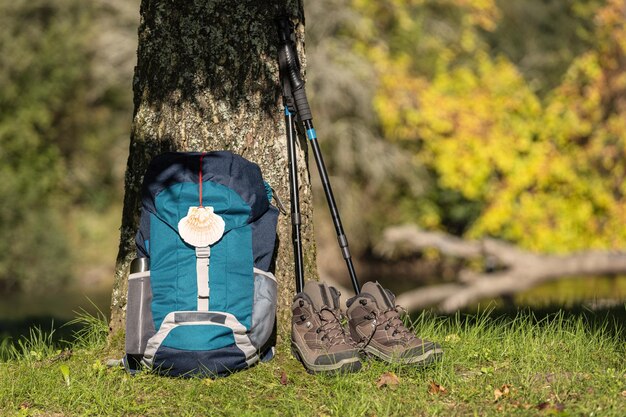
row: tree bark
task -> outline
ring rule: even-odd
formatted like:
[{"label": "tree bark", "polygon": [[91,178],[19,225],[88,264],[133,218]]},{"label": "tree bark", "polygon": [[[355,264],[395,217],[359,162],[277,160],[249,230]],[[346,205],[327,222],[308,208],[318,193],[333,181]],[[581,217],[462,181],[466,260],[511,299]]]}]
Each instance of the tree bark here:
[{"label": "tree bark", "polygon": [[626,273],[626,253],[615,251],[584,251],[563,255],[549,255],[532,253],[505,242],[494,239],[486,239],[482,241],[469,241],[443,233],[423,231],[414,226],[407,225],[388,228],[378,249],[382,253],[390,254],[396,251],[420,252],[428,248],[434,248],[440,251],[443,255],[468,259],[489,257],[497,263],[498,271],[484,273],[467,270],[460,271],[458,284],[452,283],[417,289],[400,294],[396,302],[409,310],[414,310],[436,304],[441,311],[451,313],[482,299],[508,295],[529,289],[541,283],[575,277],[589,277],[622,274]]},{"label": "tree bark", "polygon": [[[302,49],[304,30],[303,8],[300,0],[283,2],[203,0],[165,2],[142,0],[139,33],[138,60],[133,81],[134,113],[125,183],[125,192],[120,241],[111,306],[111,336],[121,335],[124,328],[128,270],[129,263],[135,256],[134,238],[138,225],[141,182],[146,168],[153,156],[166,151],[207,151],[228,149],[260,165],[265,178],[285,202],[289,198],[286,140],[278,73],[277,56],[278,37],[274,19],[281,14],[288,14],[297,24],[298,44],[304,66]],[[294,287],[290,220],[288,216],[280,216],[278,227],[278,247],[275,273],[279,283],[279,333],[285,329]],[[299,151],[299,171],[305,270],[308,280],[316,276],[315,247],[312,220],[312,200],[305,141],[301,139]]]}]

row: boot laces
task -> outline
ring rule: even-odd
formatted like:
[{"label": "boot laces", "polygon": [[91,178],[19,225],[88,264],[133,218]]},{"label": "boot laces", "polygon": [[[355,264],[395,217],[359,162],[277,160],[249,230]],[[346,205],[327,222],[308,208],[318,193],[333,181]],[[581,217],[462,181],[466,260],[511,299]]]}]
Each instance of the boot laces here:
[{"label": "boot laces", "polygon": [[340,344],[345,343],[345,330],[341,324],[340,315],[337,311],[327,307],[321,307],[323,308],[317,313],[322,323],[317,330],[318,333],[323,333],[322,340],[327,340],[329,344],[329,347]]},{"label": "boot laces", "polygon": [[386,331],[393,328],[392,337],[408,342],[416,336],[404,325],[404,324],[401,318],[400,313],[406,314],[406,310],[397,304],[396,306],[383,311],[379,313],[375,311],[370,312],[371,318],[376,320],[376,324],[373,328],[371,333],[366,341],[359,342],[360,348],[363,348],[369,344],[373,338],[374,334],[382,327]]},{"label": "boot laces", "polygon": [[406,310],[402,307],[397,305],[394,307],[386,310],[379,314],[379,317],[384,318],[381,322],[377,324],[376,328],[384,326],[384,330],[393,329],[392,337],[397,337],[406,341],[408,341],[415,337],[413,333],[405,326],[403,321],[401,318],[401,313],[406,315]]}]

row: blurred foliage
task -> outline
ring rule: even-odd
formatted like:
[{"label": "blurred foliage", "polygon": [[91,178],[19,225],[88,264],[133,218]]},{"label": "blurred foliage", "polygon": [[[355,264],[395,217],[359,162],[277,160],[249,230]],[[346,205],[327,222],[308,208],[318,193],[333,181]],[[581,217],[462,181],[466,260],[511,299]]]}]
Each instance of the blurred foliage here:
[{"label": "blurred foliage", "polygon": [[74,225],[68,222],[68,213],[78,210],[102,211],[120,197],[118,160],[127,133],[131,115],[130,85],[103,85],[102,80],[94,77],[99,37],[94,22],[110,12],[110,7],[99,3],[76,0],[17,0],[0,3],[0,136],[0,194],[3,200],[0,213],[0,291],[44,291],[67,281],[72,274],[74,255],[67,239]]},{"label": "blurred foliage", "polygon": [[523,2],[496,0],[500,15],[497,26],[492,30],[482,31],[481,35],[485,37],[492,55],[503,54],[512,61],[523,75],[532,89],[542,96],[560,84],[563,75],[577,56],[594,47],[594,14],[605,1],[601,0],[569,1],[557,0],[528,0]]},{"label": "blurred foliage", "polygon": [[[345,0],[318,0],[307,5],[307,90],[321,137],[320,141],[331,178],[333,189],[338,198],[343,223],[350,232],[350,245],[356,253],[362,253],[370,247],[375,239],[392,218],[396,222],[411,221],[413,214],[426,201],[419,198],[424,192],[427,181],[425,172],[411,154],[405,152],[397,145],[385,140],[372,103],[376,92],[375,72],[369,61],[355,50],[359,32],[369,21],[366,17],[349,8]],[[315,172],[313,174],[316,202],[316,221],[331,222],[322,188]],[[328,230],[332,246],[336,245],[332,231]]]},{"label": "blurred foliage", "polygon": [[[531,0],[520,2],[501,0],[320,0],[306,4],[308,91],[333,185],[356,257],[367,253],[385,226],[408,222],[471,237],[495,235],[541,251],[625,247],[626,148],[624,1],[611,0]],[[132,111],[131,82],[137,37],[138,0],[16,0],[0,3],[0,197],[0,291],[46,289],[77,274],[77,267],[96,262],[113,265],[114,249],[102,250],[104,240],[109,249],[118,235],[112,205],[120,202]],[[319,197],[319,212],[326,210],[324,199]]]},{"label": "blurred foliage", "polygon": [[[559,65],[530,68],[528,73],[505,54],[508,42],[520,38],[519,28],[501,26],[508,22],[497,2],[486,0],[410,1],[390,0],[375,2],[354,0],[355,7],[372,18],[372,24],[362,34],[356,48],[375,65],[380,83],[374,102],[386,137],[412,153],[433,174],[435,185],[429,196],[434,203],[431,211],[416,213],[415,221],[426,227],[443,229],[472,237],[491,235],[517,242],[525,247],[541,251],[556,252],[587,248],[617,248],[626,245],[625,214],[626,100],[624,1],[610,0],[598,8],[596,2],[569,2],[569,8],[578,12],[568,17],[569,39],[562,47],[574,42],[577,46],[570,49],[584,51],[574,58],[564,57],[553,51]],[[557,43],[552,37],[562,28],[542,31],[551,14],[538,21],[524,21],[531,28],[522,35],[547,33],[544,45]],[[527,13],[541,2],[515,3]],[[560,83],[542,97],[537,91],[548,87],[558,77]],[[545,72],[545,78],[533,75],[538,68]],[[492,45],[494,38],[499,38],[500,50]],[[540,89],[535,85],[542,79],[548,80]],[[561,67],[567,67],[565,74],[558,74]],[[593,14],[592,24],[585,18]]]}]

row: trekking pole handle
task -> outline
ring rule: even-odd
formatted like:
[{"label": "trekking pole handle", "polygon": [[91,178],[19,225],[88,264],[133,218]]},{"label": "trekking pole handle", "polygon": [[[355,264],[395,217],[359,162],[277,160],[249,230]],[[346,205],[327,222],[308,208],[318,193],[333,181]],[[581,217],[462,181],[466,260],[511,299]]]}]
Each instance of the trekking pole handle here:
[{"label": "trekking pole handle", "polygon": [[282,17],[277,19],[278,32],[280,43],[278,51],[279,57],[280,72],[288,77],[295,102],[297,112],[302,121],[308,120],[312,120],[312,116],[308,101],[304,87],[304,82],[300,73],[300,65],[292,38],[293,30],[292,24],[288,17]]}]

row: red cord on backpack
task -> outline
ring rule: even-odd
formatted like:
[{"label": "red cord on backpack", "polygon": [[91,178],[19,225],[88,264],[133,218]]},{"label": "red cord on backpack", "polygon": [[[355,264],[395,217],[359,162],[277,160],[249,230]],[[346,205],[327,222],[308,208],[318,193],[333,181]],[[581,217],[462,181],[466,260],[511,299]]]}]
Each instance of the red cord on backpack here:
[{"label": "red cord on backpack", "polygon": [[200,158],[199,177],[199,207],[203,207],[203,192],[202,188],[203,176],[203,159],[206,153],[207,152],[203,152]]}]

